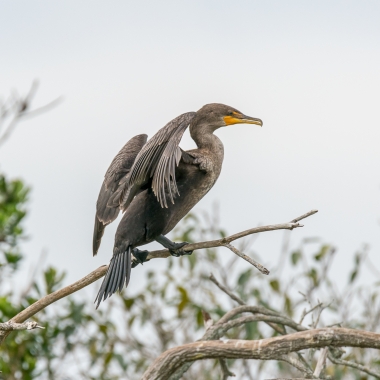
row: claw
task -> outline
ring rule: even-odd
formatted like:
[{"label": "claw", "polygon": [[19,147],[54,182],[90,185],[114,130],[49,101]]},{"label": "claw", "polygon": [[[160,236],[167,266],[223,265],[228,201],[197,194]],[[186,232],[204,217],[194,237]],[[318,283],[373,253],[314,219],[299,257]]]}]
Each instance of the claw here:
[{"label": "claw", "polygon": [[193,251],[186,251],[182,249],[182,248],[190,243],[187,242],[184,242],[180,243],[174,243],[175,245],[173,248],[169,249],[170,254],[175,257],[179,257],[185,255],[191,255]]},{"label": "claw", "polygon": [[133,263],[133,267],[137,266],[139,264],[143,265],[144,262],[149,261],[145,259],[147,259],[149,252],[150,251],[144,250],[140,250],[136,248],[135,247],[132,251],[133,257],[134,255]]}]

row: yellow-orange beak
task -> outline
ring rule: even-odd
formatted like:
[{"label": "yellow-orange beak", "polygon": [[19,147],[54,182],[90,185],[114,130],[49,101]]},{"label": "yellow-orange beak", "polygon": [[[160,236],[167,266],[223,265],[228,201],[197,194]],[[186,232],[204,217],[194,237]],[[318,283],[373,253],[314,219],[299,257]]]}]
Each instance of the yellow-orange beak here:
[{"label": "yellow-orange beak", "polygon": [[250,124],[255,124],[263,127],[263,123],[261,119],[251,117],[241,114],[237,112],[234,112],[233,115],[225,116],[224,119],[226,125],[232,125],[241,123]]}]

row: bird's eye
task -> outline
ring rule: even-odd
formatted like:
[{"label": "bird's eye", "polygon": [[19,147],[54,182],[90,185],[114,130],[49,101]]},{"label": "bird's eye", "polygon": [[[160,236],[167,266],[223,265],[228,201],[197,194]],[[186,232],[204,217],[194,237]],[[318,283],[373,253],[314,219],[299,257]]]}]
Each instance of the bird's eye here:
[{"label": "bird's eye", "polygon": [[232,116],[233,115],[233,111],[229,111],[228,115]]}]

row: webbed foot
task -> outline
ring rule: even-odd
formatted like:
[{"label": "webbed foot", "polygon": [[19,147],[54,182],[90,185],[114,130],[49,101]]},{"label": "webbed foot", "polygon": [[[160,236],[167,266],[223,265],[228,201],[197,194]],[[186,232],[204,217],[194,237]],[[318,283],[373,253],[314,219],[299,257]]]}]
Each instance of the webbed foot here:
[{"label": "webbed foot", "polygon": [[140,250],[136,248],[135,247],[132,251],[133,256],[132,263],[132,267],[135,267],[140,264],[142,265],[145,262],[150,260],[147,260],[147,259],[149,252],[150,251],[144,250]]},{"label": "webbed foot", "polygon": [[173,241],[173,248],[168,248],[171,255],[175,257],[179,257],[185,255],[191,255],[193,251],[186,251],[182,248],[190,243],[186,242],[178,243],[175,243]]},{"label": "webbed foot", "polygon": [[161,235],[156,238],[157,243],[158,242],[166,248],[168,249],[171,255],[177,257],[185,255],[190,255],[194,251],[186,251],[182,248],[188,244],[190,243],[186,242],[178,243],[173,242],[163,235]]}]

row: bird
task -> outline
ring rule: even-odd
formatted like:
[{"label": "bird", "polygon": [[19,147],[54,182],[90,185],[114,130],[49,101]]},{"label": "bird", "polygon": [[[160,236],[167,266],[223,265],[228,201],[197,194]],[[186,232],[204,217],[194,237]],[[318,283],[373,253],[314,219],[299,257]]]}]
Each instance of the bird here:
[{"label": "bird", "polygon": [[[187,242],[176,243],[165,237],[189,211],[206,195],[216,182],[221,172],[224,155],[224,148],[222,142],[214,133],[219,128],[243,123],[263,126],[262,119],[247,116],[236,109],[227,105],[215,103],[205,105],[196,112],[187,112],[177,117],[164,126],[148,142],[146,134],[137,135],[128,141],[114,158],[106,173],[97,199],[93,241],[93,255],[97,255],[105,227],[116,219],[121,210],[124,214],[116,230],[113,252],[107,271],[95,300],[96,308],[105,300],[128,285],[132,267],[146,261],[149,252],[138,248],[155,240],[169,250],[170,254],[177,257],[192,253],[183,249]],[[191,137],[198,148],[185,151],[178,146],[187,127]]]}]

